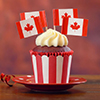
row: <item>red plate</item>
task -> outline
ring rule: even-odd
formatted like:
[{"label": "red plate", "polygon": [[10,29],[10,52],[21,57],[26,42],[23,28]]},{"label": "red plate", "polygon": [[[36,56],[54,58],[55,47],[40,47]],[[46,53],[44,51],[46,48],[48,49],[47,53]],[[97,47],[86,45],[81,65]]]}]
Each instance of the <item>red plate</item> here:
[{"label": "red plate", "polygon": [[12,79],[14,82],[22,84],[29,88],[33,90],[46,91],[57,91],[66,90],[71,88],[75,85],[82,84],[80,83],[85,83],[87,80],[83,78],[74,77],[70,77],[69,79],[69,83],[60,83],[62,84],[56,83],[58,84],[54,83],[49,83],[51,84],[44,83],[46,84],[38,83],[34,83],[34,76],[32,75],[25,75],[27,76],[22,76],[16,77]]}]

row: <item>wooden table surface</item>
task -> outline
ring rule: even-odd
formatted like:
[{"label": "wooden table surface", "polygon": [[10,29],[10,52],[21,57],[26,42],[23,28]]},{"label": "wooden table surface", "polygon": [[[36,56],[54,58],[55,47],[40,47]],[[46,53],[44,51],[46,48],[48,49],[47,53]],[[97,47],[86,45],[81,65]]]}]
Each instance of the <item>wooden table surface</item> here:
[{"label": "wooden table surface", "polygon": [[18,84],[18,83],[13,86],[14,87],[9,87],[4,83],[0,81],[0,100],[100,100],[100,75],[72,75],[70,76],[81,77],[87,79],[87,82],[83,84],[77,85],[70,89],[66,91],[58,92],[39,92],[33,91],[27,88],[23,85],[22,84]]}]

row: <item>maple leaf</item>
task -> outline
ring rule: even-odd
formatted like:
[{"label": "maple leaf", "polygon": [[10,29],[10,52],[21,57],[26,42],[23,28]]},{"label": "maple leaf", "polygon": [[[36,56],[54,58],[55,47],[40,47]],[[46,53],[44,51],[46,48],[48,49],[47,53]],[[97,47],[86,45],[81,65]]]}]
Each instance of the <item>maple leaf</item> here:
[{"label": "maple leaf", "polygon": [[61,16],[62,18],[66,17],[70,18],[71,16],[66,13],[63,13],[65,14]]},{"label": "maple leaf", "polygon": [[27,32],[32,30],[34,28],[33,25],[31,25],[27,23],[26,25],[27,26],[23,28],[27,31]]},{"label": "maple leaf", "polygon": [[33,14],[31,17],[32,18],[34,18]]},{"label": "maple leaf", "polygon": [[73,22],[75,23],[70,26],[73,30],[78,30],[80,28],[80,24],[79,26],[77,22]]}]

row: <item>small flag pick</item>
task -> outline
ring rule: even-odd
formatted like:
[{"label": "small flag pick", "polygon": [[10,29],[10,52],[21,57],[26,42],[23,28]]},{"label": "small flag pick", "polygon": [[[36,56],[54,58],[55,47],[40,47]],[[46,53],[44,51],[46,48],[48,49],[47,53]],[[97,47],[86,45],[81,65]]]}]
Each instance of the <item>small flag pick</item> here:
[{"label": "small flag pick", "polygon": [[38,34],[43,33],[43,31],[41,23],[39,16],[38,17],[30,18],[29,19],[20,21],[16,23],[17,27],[19,33],[20,39],[25,38]]},{"label": "small flag pick", "polygon": [[61,29],[61,33],[66,35],[70,35],[81,36],[87,36],[87,32],[88,20],[86,19],[76,18],[72,18],[64,17],[63,20],[62,28]]},{"label": "small flag pick", "polygon": [[63,17],[69,17],[74,18],[78,18],[78,16],[77,9],[53,9],[53,20],[54,28],[55,30],[55,26],[62,26],[62,21]]},{"label": "small flag pick", "polygon": [[44,10],[42,11],[38,11],[28,12],[20,13],[21,20],[26,20],[24,19],[32,18],[38,16],[39,16],[42,24],[42,27],[45,27],[47,31],[47,24],[45,11]]}]

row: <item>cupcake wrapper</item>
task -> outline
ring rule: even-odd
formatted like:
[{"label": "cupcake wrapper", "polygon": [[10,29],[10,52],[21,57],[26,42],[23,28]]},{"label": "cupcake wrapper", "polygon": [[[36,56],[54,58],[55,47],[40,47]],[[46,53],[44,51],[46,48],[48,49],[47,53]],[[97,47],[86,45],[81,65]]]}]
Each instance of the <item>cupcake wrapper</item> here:
[{"label": "cupcake wrapper", "polygon": [[38,55],[34,55],[34,54],[30,52],[32,59],[33,71],[35,78],[35,82],[38,83],[67,83],[69,82],[70,70],[71,65],[72,55],[63,55],[65,56],[57,55],[59,56],[50,55],[49,57],[46,55],[41,55],[43,56],[36,54]]}]

